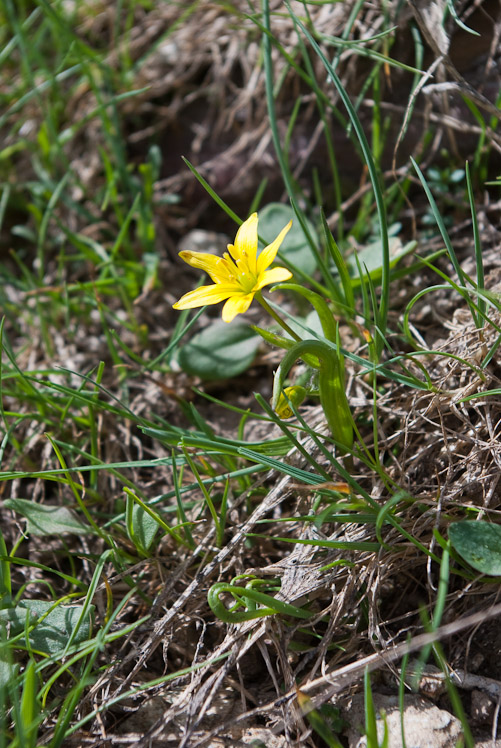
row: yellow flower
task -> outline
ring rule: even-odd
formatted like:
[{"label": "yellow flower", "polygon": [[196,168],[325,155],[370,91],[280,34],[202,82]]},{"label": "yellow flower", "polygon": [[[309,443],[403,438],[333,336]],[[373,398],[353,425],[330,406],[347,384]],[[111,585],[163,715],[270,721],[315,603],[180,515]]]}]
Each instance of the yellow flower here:
[{"label": "yellow flower", "polygon": [[287,224],[272,243],[264,248],[257,257],[258,239],[258,213],[254,213],[238,228],[234,244],[228,244],[228,250],[221,258],[208,253],[185,251],[180,252],[180,257],[191,266],[206,271],[213,281],[214,285],[202,286],[186,294],[172,306],[176,309],[189,309],[226,301],[221,318],[226,322],[231,322],[235,316],[247,311],[256,293],[267,285],[288,280],[293,276],[286,268],[278,267],[267,269],[274,261],[279,248],[285,236],[291,227],[292,221]]}]

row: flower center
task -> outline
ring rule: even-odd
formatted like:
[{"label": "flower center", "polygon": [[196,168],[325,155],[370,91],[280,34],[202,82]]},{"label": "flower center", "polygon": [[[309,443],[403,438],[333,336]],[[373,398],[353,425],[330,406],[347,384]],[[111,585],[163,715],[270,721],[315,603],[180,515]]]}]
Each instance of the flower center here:
[{"label": "flower center", "polygon": [[246,270],[238,273],[238,282],[242,289],[246,294],[254,291],[257,284],[257,278],[252,274]]}]

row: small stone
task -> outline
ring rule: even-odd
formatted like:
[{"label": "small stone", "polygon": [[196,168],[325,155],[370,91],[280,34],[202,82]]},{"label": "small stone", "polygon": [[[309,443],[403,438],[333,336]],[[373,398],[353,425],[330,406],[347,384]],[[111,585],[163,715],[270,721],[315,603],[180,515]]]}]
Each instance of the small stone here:
[{"label": "small stone", "polygon": [[[455,748],[462,731],[460,721],[449,712],[441,709],[422,697],[415,695],[405,695],[404,700],[404,727],[406,748]],[[377,718],[377,730],[379,743],[383,740],[386,720],[388,738],[387,748],[402,748],[401,725],[401,716],[397,697],[374,693],[373,697]],[[367,748],[367,739],[363,735],[365,720],[364,694],[357,694],[352,699],[348,707],[343,710],[343,718],[351,725],[348,732],[349,748]]]},{"label": "small stone", "polygon": [[495,704],[488,694],[479,690],[473,690],[471,694],[471,720],[477,724],[486,725],[491,725],[495,708]]},{"label": "small stone", "polygon": [[227,250],[227,244],[231,241],[227,235],[211,231],[200,229],[193,229],[184,236],[180,241],[178,247],[178,251],[188,251],[203,252],[212,254],[221,255]]},{"label": "small stone", "polygon": [[474,673],[478,672],[483,664],[485,659],[484,655],[479,652],[473,656],[470,663],[469,670]]},{"label": "small stone", "polygon": [[266,748],[286,748],[286,741],[284,737],[275,735],[271,730],[263,728],[248,728],[240,738],[241,744],[253,748],[257,748],[257,746],[263,746]]}]

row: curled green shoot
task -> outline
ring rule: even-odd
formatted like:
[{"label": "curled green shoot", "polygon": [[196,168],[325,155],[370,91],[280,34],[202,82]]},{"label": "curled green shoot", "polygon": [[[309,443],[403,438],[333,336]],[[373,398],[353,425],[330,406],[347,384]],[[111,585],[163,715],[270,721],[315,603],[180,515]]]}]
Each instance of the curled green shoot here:
[{"label": "curled green shoot", "polygon": [[321,405],[333,438],[342,453],[350,452],[353,445],[353,420],[346,395],[345,388],[344,358],[326,343],[319,340],[308,340],[297,343],[286,353],[275,375],[274,382],[272,404],[273,410],[277,408],[282,392],[284,380],[291,368],[298,358],[304,358],[305,355],[314,356],[319,360],[318,377],[318,386]]},{"label": "curled green shoot", "polygon": [[[277,599],[272,596],[255,589],[257,579],[244,587],[226,583],[215,583],[208,592],[208,603],[214,614],[221,620],[227,623],[233,624],[268,616],[278,614],[300,618],[308,618],[312,616],[311,612]],[[229,594],[234,597],[235,603],[231,608],[227,608],[221,600],[219,596],[225,593]],[[258,602],[261,607],[257,606]]]}]

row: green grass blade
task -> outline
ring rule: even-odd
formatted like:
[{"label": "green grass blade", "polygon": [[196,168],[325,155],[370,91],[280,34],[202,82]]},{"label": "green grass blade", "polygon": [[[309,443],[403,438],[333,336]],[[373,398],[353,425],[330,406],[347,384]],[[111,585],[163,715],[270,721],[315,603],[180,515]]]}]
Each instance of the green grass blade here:
[{"label": "green grass blade", "polygon": [[370,178],[375,198],[380,230],[382,254],[381,259],[382,274],[381,285],[381,292],[378,315],[376,322],[380,332],[376,337],[376,350],[379,357],[384,347],[384,337],[386,333],[390,287],[390,264],[389,241],[386,216],[386,208],[378,174],[371,150],[360,121],[348,95],[334,69],[327,59],[317,43],[305,26],[294,14],[287,0],[286,4],[291,15],[307,38],[326,69],[329,77],[334,84],[339,95],[345,107],[361,147]]},{"label": "green grass blade", "polygon": [[[473,232],[475,253],[475,257],[477,280],[477,290],[482,293],[485,289],[484,269],[483,264],[482,247],[477,216],[475,206],[473,190],[471,180],[469,164],[466,161],[466,176],[468,196],[471,211]],[[487,305],[483,296],[479,295],[478,300],[479,316],[473,315],[478,327],[483,327]]]}]

